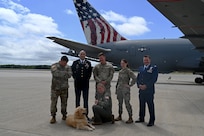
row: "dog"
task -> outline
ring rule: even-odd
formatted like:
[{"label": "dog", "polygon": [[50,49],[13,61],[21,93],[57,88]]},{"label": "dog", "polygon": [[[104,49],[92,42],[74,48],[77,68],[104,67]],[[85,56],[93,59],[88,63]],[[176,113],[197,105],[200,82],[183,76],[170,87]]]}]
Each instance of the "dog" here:
[{"label": "dog", "polygon": [[73,127],[77,129],[87,130],[91,131],[95,129],[95,127],[91,124],[88,122],[86,115],[86,109],[79,106],[80,107],[77,107],[73,115],[68,115],[66,119],[66,124],[69,126]]}]

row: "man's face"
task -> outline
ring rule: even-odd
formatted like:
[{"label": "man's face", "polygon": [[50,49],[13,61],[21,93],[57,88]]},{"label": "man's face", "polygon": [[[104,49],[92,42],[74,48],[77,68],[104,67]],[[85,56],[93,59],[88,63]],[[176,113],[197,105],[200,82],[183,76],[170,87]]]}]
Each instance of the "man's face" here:
[{"label": "man's face", "polygon": [[149,57],[144,57],[143,60],[143,64],[145,65],[149,65],[151,61]]},{"label": "man's face", "polygon": [[65,67],[67,64],[67,62],[62,60],[61,59],[60,64],[61,66]]},{"label": "man's face", "polygon": [[99,56],[99,61],[100,59],[101,64],[105,64],[106,63],[106,59],[104,55],[100,55],[102,56]]},{"label": "man's face", "polygon": [[86,56],[86,53],[82,51],[83,52],[80,52],[79,56],[81,60],[84,60]]}]

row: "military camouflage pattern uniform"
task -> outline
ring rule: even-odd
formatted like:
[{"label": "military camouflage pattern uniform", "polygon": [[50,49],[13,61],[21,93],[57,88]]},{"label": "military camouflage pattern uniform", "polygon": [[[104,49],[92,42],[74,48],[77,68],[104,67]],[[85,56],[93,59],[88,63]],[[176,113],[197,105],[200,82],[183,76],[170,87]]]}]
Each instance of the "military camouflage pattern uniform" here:
[{"label": "military camouflage pattern uniform", "polygon": [[68,78],[70,78],[72,74],[71,67],[67,65],[64,67],[63,67],[58,63],[56,63],[51,66],[52,79],[51,90],[51,105],[50,109],[51,113],[51,116],[55,116],[57,111],[57,101],[59,96],[60,96],[61,102],[61,111],[62,115],[66,115],[67,113],[67,108],[68,90],[69,87],[68,82]]},{"label": "military camouflage pattern uniform", "polygon": [[118,103],[119,107],[119,115],[122,115],[123,109],[122,111],[123,99],[124,99],[127,111],[128,111],[129,117],[132,117],[132,107],[130,103],[130,87],[134,85],[136,82],[136,76],[132,70],[128,68],[124,68],[119,71],[118,80],[116,86],[116,93],[119,104]]},{"label": "military camouflage pattern uniform", "polygon": [[[111,96],[110,86],[111,88],[111,81],[113,77],[114,72],[114,68],[113,68],[112,64],[108,63],[104,64],[98,64],[94,67],[93,72],[94,78],[96,82],[96,85],[102,81],[106,81],[106,84],[104,85],[106,89],[106,92],[110,94]],[[97,97],[96,95],[95,97]],[[96,94],[97,96],[97,93]]]},{"label": "military camouflage pattern uniform", "polygon": [[112,121],[112,100],[110,94],[105,92],[105,93],[102,94],[98,93],[96,100],[98,100],[98,101],[97,105],[93,105],[92,110],[93,108],[94,118],[94,122],[98,122],[103,123],[107,122]]}]

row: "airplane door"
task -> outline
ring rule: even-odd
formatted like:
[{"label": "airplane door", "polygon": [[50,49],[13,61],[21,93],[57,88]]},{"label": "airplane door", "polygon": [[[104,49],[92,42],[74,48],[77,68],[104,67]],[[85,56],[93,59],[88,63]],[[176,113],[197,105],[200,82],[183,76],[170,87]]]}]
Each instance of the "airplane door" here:
[{"label": "airplane door", "polygon": [[138,53],[138,51],[137,46],[133,45],[132,44],[129,48],[129,66],[132,67],[137,68],[139,66],[140,62],[141,61],[137,58],[139,58]]},{"label": "airplane door", "polygon": [[130,46],[129,51],[131,57],[135,56],[136,54],[135,47],[134,46]]}]

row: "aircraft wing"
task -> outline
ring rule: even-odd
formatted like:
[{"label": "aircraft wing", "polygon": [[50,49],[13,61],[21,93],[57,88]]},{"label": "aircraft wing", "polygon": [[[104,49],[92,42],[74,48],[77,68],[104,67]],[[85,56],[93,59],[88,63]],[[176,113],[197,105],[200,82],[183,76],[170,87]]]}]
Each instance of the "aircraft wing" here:
[{"label": "aircraft wing", "polygon": [[197,49],[204,50],[204,0],[147,0],[158,10],[176,26],[174,27],[178,27],[184,34],[185,35],[181,38],[188,38],[194,45]]},{"label": "aircraft wing", "polygon": [[49,39],[54,40],[52,41],[61,45],[70,49],[70,50],[74,50],[75,52],[79,53],[82,49],[86,51],[87,55],[87,56],[95,58],[97,57],[98,53],[102,52],[106,53],[111,51],[111,49],[107,49],[92,45],[85,44],[77,42],[64,39],[55,37],[46,37]]}]

